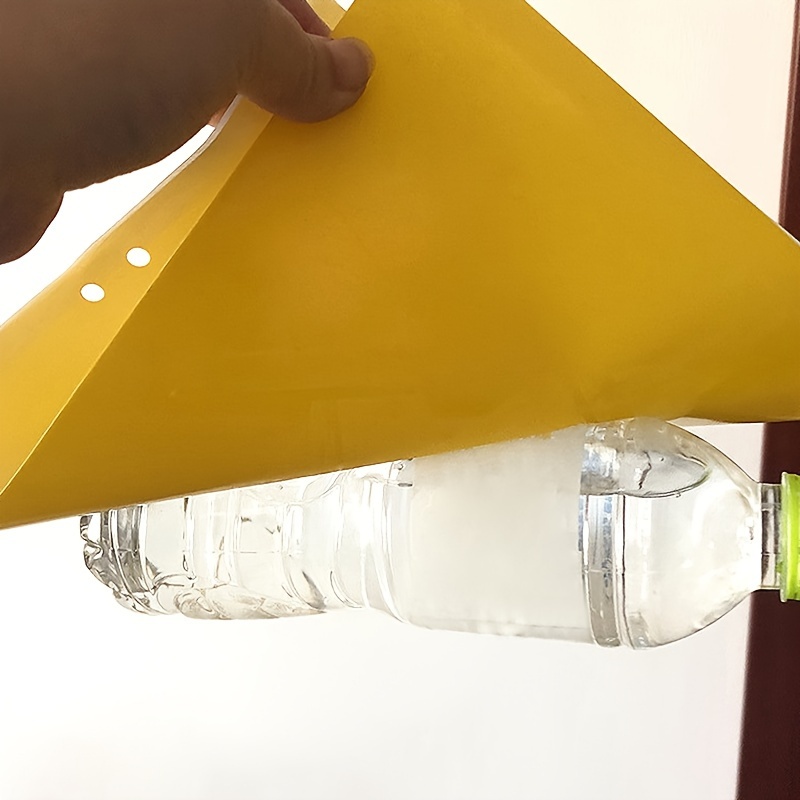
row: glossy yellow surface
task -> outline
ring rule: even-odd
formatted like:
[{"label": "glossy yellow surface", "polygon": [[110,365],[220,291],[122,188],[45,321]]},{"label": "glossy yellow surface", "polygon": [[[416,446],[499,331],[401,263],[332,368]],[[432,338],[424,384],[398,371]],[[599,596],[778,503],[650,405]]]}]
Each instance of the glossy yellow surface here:
[{"label": "glossy yellow surface", "polygon": [[[310,127],[272,119],[243,103],[211,146],[0,330],[0,527],[96,509],[476,445],[576,424],[635,415],[744,421],[800,417],[800,370],[794,370],[795,317],[800,304],[800,248],[521,0],[357,0],[336,35],[361,35],[376,51],[378,67],[363,101],[339,118]],[[125,252],[136,245],[150,250],[153,261],[139,270],[125,263]],[[107,298],[90,305],[78,293],[87,281],[103,285]]]}]

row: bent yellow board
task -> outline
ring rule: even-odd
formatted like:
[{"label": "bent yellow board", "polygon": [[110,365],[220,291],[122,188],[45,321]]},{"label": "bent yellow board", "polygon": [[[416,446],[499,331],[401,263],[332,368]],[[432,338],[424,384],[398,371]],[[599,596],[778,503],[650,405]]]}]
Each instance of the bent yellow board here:
[{"label": "bent yellow board", "polygon": [[[272,119],[243,103],[212,146],[83,257],[70,271],[0,329],[0,526],[536,434],[577,423],[638,415],[746,421],[800,417],[800,370],[794,368],[795,318],[800,302],[800,250],[796,242],[750,204],[521,0],[358,0],[336,34],[363,36],[376,51],[378,68],[363,101],[339,118],[310,127]],[[83,301],[79,289],[89,281],[103,286],[107,297],[96,305]],[[151,251],[151,263],[137,270],[124,257],[134,245]]]}]

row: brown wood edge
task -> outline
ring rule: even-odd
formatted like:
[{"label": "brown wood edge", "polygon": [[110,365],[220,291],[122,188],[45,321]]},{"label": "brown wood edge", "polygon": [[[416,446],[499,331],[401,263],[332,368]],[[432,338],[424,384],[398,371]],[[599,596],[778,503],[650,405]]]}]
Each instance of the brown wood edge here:
[{"label": "brown wood edge", "polygon": [[[781,603],[776,592],[759,592],[753,597],[751,609],[737,795],[738,800],[800,800],[800,603]],[[800,240],[800,0],[796,0],[794,38],[792,54],[781,195],[780,224],[790,233]],[[800,472],[800,422],[770,423],[765,427],[761,480],[778,483],[783,472]]]}]

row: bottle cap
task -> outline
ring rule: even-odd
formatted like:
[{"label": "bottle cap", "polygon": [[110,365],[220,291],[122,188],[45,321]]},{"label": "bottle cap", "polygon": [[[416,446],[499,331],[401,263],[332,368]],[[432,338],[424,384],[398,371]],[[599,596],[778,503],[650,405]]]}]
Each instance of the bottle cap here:
[{"label": "bottle cap", "polygon": [[800,476],[792,474],[784,473],[782,477],[780,538],[778,563],[777,567],[780,578],[780,592],[782,600],[800,600]]}]

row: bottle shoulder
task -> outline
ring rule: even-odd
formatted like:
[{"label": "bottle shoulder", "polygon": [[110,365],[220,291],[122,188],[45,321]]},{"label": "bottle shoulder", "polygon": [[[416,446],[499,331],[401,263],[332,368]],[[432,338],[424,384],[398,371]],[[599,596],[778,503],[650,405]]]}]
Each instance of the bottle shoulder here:
[{"label": "bottle shoulder", "polygon": [[635,647],[651,647],[680,639],[714,622],[761,585],[761,489],[736,465],[707,442],[675,426],[651,420],[631,420],[604,426],[594,426],[587,431],[582,486],[585,502],[584,547],[587,594],[595,626],[614,645],[620,641]]}]

